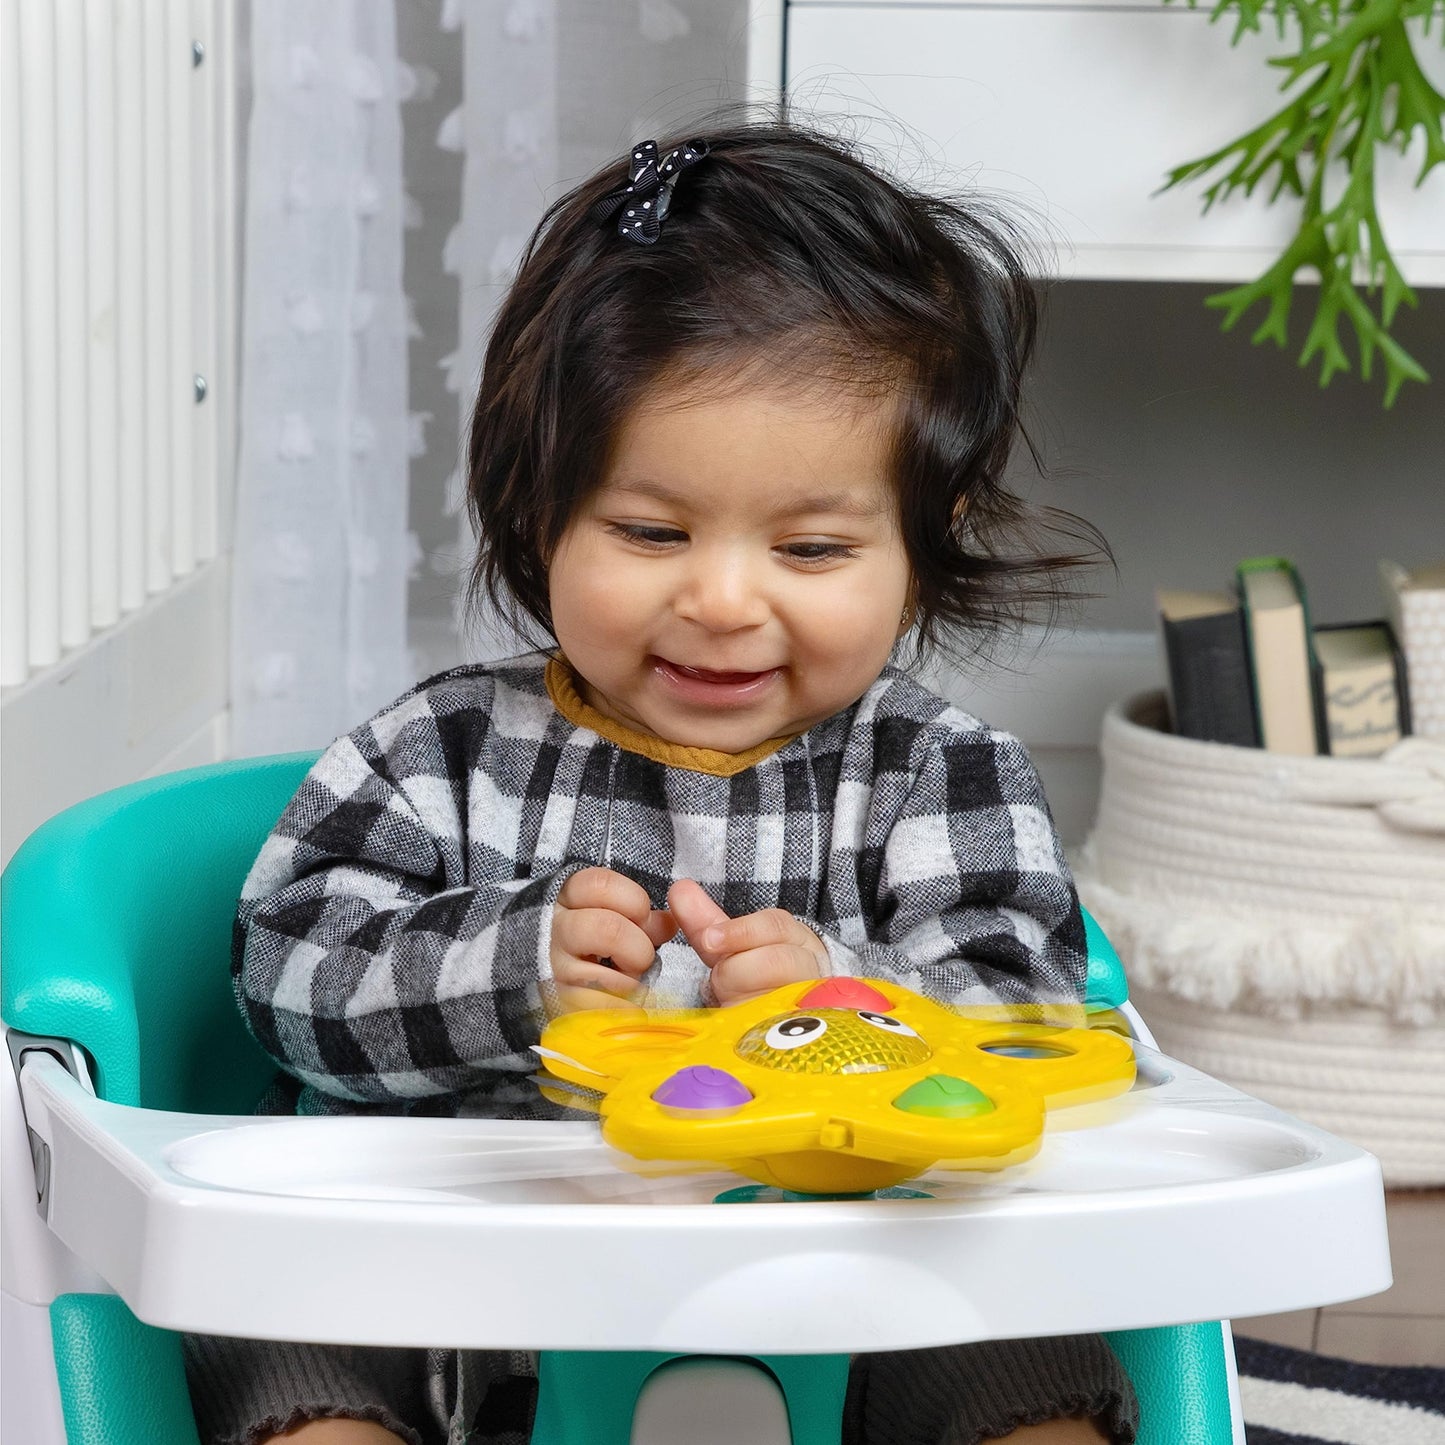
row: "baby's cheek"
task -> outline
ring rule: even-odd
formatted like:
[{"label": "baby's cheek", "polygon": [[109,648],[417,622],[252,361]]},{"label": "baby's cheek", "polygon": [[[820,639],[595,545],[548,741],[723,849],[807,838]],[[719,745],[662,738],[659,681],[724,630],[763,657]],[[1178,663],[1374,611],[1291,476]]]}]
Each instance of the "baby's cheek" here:
[{"label": "baby's cheek", "polygon": [[580,568],[574,565],[561,577],[555,577],[551,591],[554,628],[569,657],[580,650],[611,649],[629,639],[635,640],[646,613],[644,590],[612,568]]},{"label": "baby's cheek", "polygon": [[890,596],[860,589],[836,595],[810,618],[807,634],[808,650],[818,663],[848,672],[866,672],[871,668],[875,675],[885,664],[897,637],[902,610],[902,601],[895,610]]}]

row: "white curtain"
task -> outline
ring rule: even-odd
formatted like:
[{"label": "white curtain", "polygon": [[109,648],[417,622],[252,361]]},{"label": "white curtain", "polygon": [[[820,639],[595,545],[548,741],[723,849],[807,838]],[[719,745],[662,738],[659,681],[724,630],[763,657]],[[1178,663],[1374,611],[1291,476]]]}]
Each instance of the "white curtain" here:
[{"label": "white curtain", "polygon": [[406,310],[402,292],[403,203],[395,9],[383,0],[253,0],[251,33],[253,92],[247,158],[241,418],[233,561],[232,656],[233,754],[241,755],[322,747],[385,704],[411,681],[406,645],[408,419]]},{"label": "white curtain", "polygon": [[[508,4],[456,6],[464,19],[463,80],[464,103],[456,119],[465,151],[460,221],[448,241],[444,262],[458,280],[458,346],[448,361],[447,386],[458,395],[464,435],[469,403],[476,391],[486,339],[494,315],[514,276],[523,248],[559,178],[558,127],[558,18],[556,0],[514,0]],[[467,655],[481,659],[515,653],[523,645],[488,608],[468,631],[459,612],[457,620]],[[465,519],[459,471],[449,505],[462,518],[462,554],[469,554],[475,543]]]}]

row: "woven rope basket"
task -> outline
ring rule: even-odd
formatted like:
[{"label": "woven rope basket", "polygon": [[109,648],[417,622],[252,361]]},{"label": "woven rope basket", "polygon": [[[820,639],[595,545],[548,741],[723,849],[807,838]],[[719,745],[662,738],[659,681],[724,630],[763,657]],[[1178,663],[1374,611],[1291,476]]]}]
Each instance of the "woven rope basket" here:
[{"label": "woven rope basket", "polygon": [[1080,893],[1126,960],[1133,998],[1165,1051],[1372,1151],[1394,1187],[1445,1184],[1445,743],[1409,738],[1380,760],[1299,758],[1178,738],[1169,733],[1163,694],[1147,694],[1111,709],[1103,728],[1104,778],[1098,817],[1076,863]]}]

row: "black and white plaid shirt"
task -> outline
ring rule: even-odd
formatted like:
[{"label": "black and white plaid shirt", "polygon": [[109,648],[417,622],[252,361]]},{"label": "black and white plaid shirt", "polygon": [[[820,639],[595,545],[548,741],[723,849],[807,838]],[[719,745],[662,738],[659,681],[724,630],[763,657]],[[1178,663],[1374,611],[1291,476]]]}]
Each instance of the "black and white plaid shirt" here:
[{"label": "black and white plaid shirt", "polygon": [[[503,663],[458,668],[426,681],[330,748],[312,769],[267,840],[243,887],[236,927],[235,989],[252,1031],[301,1089],[301,1112],[528,1113],[536,1043],[552,994],[549,951],[554,902],[571,873],[600,864],[635,878],[661,907],[671,881],[693,878],[731,915],[780,906],[810,923],[825,941],[834,973],[888,977],[939,1000],[974,1002],[1081,999],[1087,962],[1081,912],[1036,773],[1021,744],[940,700],[892,667],[854,705],[742,767],[707,769],[704,755],[664,745],[627,745],[578,703],[561,667],[533,654]],[[708,971],[681,935],[660,947],[638,1000],[685,1007],[709,1003]]]}]

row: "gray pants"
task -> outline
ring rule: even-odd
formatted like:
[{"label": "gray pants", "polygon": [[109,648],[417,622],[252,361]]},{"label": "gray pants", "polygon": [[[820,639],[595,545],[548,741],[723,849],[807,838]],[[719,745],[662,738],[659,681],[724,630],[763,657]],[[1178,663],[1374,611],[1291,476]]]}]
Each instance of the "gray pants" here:
[{"label": "gray pants", "polygon": [[[312,1419],[344,1417],[376,1421],[414,1445],[528,1445],[535,1392],[535,1356],[522,1353],[299,1345],[191,1335],[186,1338],[187,1372],[202,1445],[251,1445]],[[1102,1337],[1082,1336],[1057,1339],[1010,1341],[858,1356],[851,1371],[843,1423],[843,1445],[976,1445],[1022,1425],[1075,1414],[1096,1418],[1115,1445],[1132,1445],[1137,1433],[1138,1407],[1128,1378]]]},{"label": "gray pants", "polygon": [[523,1353],[298,1344],[191,1335],[184,1340],[188,1383],[202,1445],[251,1445],[311,1420],[338,1417],[374,1421],[416,1445],[528,1445],[537,1357]]}]

